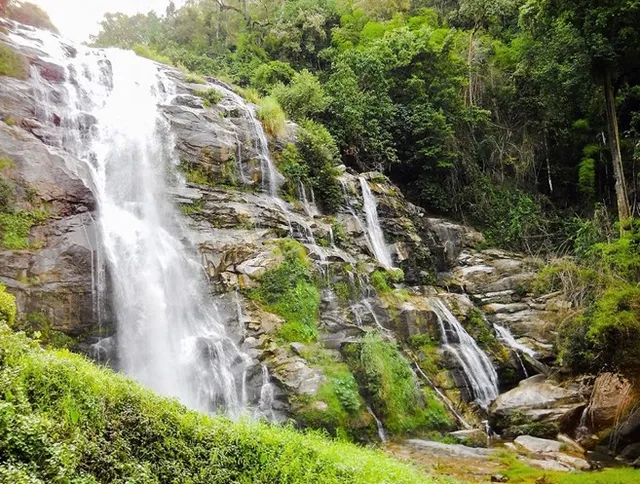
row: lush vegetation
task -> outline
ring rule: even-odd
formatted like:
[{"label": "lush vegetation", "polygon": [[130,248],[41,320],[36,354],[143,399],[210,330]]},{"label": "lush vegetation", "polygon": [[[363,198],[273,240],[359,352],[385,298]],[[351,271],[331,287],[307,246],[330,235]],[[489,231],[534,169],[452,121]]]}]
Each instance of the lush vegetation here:
[{"label": "lush vegetation", "polygon": [[267,310],[282,317],[286,321],[279,333],[284,340],[295,342],[312,342],[317,336],[317,320],[319,312],[320,296],[314,277],[310,260],[303,245],[296,241],[288,239],[279,242],[275,252],[281,254],[283,259],[278,266],[265,272],[260,278],[260,287],[250,292],[250,296],[255,300],[264,305]]},{"label": "lush vegetation", "polygon": [[361,343],[352,345],[347,351],[348,361],[360,382],[362,387],[366,389],[367,397],[376,413],[384,422],[386,428],[395,433],[405,433],[417,430],[430,430],[445,429],[452,424],[445,409],[429,389],[421,390],[409,363],[402,355],[394,342],[385,340],[379,334],[371,333],[365,336]]},{"label": "lush vegetation", "polygon": [[9,47],[3,44],[0,44],[0,76],[8,76],[23,79],[27,77],[27,66],[25,61],[21,55],[13,50]]},{"label": "lush vegetation", "polygon": [[[553,248],[571,238],[575,226],[569,222],[574,215],[589,216],[596,200],[620,208],[619,216],[626,219],[631,213],[628,200],[635,200],[639,134],[638,43],[636,28],[640,10],[634,1],[616,0],[608,3],[529,0],[370,1],[269,0],[257,3],[234,0],[198,0],[177,8],[171,3],[163,16],[108,14],[93,41],[96,45],[130,48],[140,44],[193,72],[224,77],[241,87],[254,100],[265,97],[262,116],[269,131],[277,135],[282,126],[281,108],[287,116],[301,123],[312,121],[327,128],[324,144],[335,147],[341,161],[359,170],[380,169],[389,175],[412,199],[432,211],[463,218],[483,227],[492,241],[514,248]],[[329,166],[301,157],[318,196],[332,211],[340,202]],[[324,185],[316,180],[326,180],[330,193],[319,193]]]},{"label": "lush vegetation", "polygon": [[186,482],[197,483],[268,482],[369,483],[378,482],[421,483],[429,480],[425,476],[378,453],[331,441],[318,434],[303,434],[290,429],[247,421],[232,422],[223,417],[210,417],[187,410],[176,402],[158,397],[122,376],[94,365],[84,359],[65,350],[44,350],[34,341],[11,331],[6,324],[15,316],[15,304],[0,286],[0,380],[3,390],[0,396],[0,482],[25,483],[62,482],[85,483],[110,482]]}]

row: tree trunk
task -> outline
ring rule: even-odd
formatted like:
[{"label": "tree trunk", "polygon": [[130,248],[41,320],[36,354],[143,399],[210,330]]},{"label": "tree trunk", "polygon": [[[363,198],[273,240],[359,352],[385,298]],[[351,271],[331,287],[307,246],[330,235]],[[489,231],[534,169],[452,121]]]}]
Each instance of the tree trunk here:
[{"label": "tree trunk", "polygon": [[475,101],[474,98],[473,86],[474,82],[473,75],[473,67],[474,43],[476,31],[480,28],[477,23],[472,30],[470,34],[469,44],[468,48],[467,59],[469,72],[468,77],[468,102],[470,106],[473,106]]},{"label": "tree trunk", "polygon": [[615,189],[619,220],[621,223],[621,231],[624,227],[631,215],[628,199],[621,154],[619,134],[611,70],[607,69],[604,78],[604,88],[609,136],[609,145],[611,153],[613,169],[615,181]]}]

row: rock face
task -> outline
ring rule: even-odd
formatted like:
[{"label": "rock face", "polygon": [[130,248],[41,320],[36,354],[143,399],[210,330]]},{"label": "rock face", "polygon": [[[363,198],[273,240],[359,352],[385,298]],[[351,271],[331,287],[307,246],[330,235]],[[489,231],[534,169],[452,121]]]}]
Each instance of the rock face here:
[{"label": "rock face", "polygon": [[[467,362],[458,360],[438,344],[451,334],[433,303],[441,300],[489,357],[499,376],[500,395],[487,411],[493,428],[509,438],[527,434],[547,437],[575,424],[586,404],[581,391],[545,379],[553,362],[554,320],[567,305],[557,294],[533,297],[529,288],[541,263],[531,258],[494,249],[475,250],[483,236],[472,229],[442,219],[429,217],[426,211],[409,203],[389,179],[378,173],[357,174],[343,168],[339,179],[346,195],[343,207],[334,214],[322,214],[303,186],[297,200],[283,200],[273,188],[283,181],[274,166],[285,145],[296,142],[296,126],[290,123],[281,138],[265,140],[253,107],[222,82],[209,78],[206,85],[188,84],[182,71],[158,65],[175,85],[176,95],[160,110],[170,125],[185,182],[168,195],[185,213],[184,242],[198,253],[223,322],[254,365],[247,376],[250,395],[259,396],[265,365],[274,387],[274,420],[284,420],[304,408],[316,415],[333,411],[323,392],[334,379],[332,367],[346,364],[345,349],[372,331],[397,343],[412,368],[416,385],[432,388],[456,422],[469,420],[479,428],[487,412],[476,404]],[[109,277],[100,246],[98,216],[86,161],[75,159],[68,147],[70,129],[79,137],[88,136],[97,121],[89,115],[79,116],[78,126],[68,127],[55,108],[69,102],[64,68],[42,59],[44,46],[30,41],[20,45],[0,31],[0,41],[19,51],[32,70],[30,79],[1,78],[0,88],[0,159],[7,159],[0,174],[15,187],[17,210],[47,212],[29,231],[27,248],[0,250],[0,280],[17,298],[23,328],[59,333],[73,338],[72,347],[116,364],[117,339],[110,308]],[[249,297],[266,273],[284,262],[277,241],[287,238],[297,239],[310,259],[320,295],[317,341],[305,344],[283,342],[279,332],[285,321]],[[598,435],[611,426],[626,382],[600,377],[589,404],[590,433]],[[365,210],[361,184],[364,180],[375,198],[378,217],[395,271],[376,260]],[[385,432],[363,408],[356,424],[366,439]],[[216,88],[222,96],[219,103],[206,107],[197,91]],[[483,432],[475,429],[455,437],[475,445],[484,440]],[[638,429],[629,418],[625,433],[630,444]],[[45,113],[38,101],[44,97],[53,108]],[[73,47],[62,42],[61,46],[73,56]],[[102,74],[108,77],[111,67],[105,62]],[[497,325],[511,332],[508,341]],[[356,393],[367,397],[367,389],[360,387]],[[436,451],[417,441],[411,445]]]}]

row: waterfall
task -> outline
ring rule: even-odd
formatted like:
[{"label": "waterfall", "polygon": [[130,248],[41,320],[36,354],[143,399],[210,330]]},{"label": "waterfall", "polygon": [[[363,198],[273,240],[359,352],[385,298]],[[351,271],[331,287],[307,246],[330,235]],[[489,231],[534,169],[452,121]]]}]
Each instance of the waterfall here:
[{"label": "waterfall", "polygon": [[429,300],[432,308],[437,317],[441,333],[442,346],[460,365],[471,387],[475,400],[481,407],[486,408],[498,395],[498,379],[497,374],[488,357],[478,346],[474,339],[469,335],[458,320],[440,299],[433,298]]},{"label": "waterfall", "polygon": [[377,260],[384,266],[389,268],[393,267],[392,258],[388,247],[385,241],[383,232],[380,225],[377,210],[377,203],[375,198],[372,193],[367,180],[363,177],[359,177],[363,198],[363,202],[366,219],[367,237],[373,252]]},{"label": "waterfall", "polygon": [[499,339],[512,349],[517,358],[524,373],[525,378],[530,377],[522,359],[521,354],[525,354],[533,358],[536,358],[536,352],[524,345],[518,342],[507,328],[496,324],[493,324]]},{"label": "waterfall", "polygon": [[261,415],[269,420],[274,421],[275,417],[273,410],[274,394],[274,388],[271,382],[267,366],[263,364],[262,367],[262,375],[263,379],[258,407],[259,413]]},{"label": "waterfall", "polygon": [[366,408],[368,413],[369,413],[376,423],[378,436],[381,442],[387,442],[388,440],[386,433],[386,432],[381,421],[375,414],[369,405]]},{"label": "waterfall", "polygon": [[[65,79],[60,86],[52,86],[34,74],[31,79],[35,92],[54,92],[43,98],[39,110],[40,121],[54,131],[57,124],[64,127],[61,148],[85,162],[90,178],[87,183],[92,189],[97,202],[99,216],[97,221],[112,287],[112,301],[117,323],[117,350],[120,369],[140,382],[163,394],[177,398],[190,407],[209,412],[224,411],[235,416],[245,405],[241,389],[248,359],[228,336],[215,307],[208,294],[206,277],[194,251],[183,244],[182,235],[187,229],[182,215],[171,203],[168,194],[172,185],[181,183],[176,168],[178,163],[170,130],[158,106],[171,101],[174,87],[159,65],[128,52],[115,49],[101,50],[78,46],[75,55],[65,48],[58,37],[50,33],[36,30],[23,37],[16,33],[11,36],[16,42],[37,47],[47,54],[46,60],[64,67]],[[58,116],[58,124],[51,114]]]}]

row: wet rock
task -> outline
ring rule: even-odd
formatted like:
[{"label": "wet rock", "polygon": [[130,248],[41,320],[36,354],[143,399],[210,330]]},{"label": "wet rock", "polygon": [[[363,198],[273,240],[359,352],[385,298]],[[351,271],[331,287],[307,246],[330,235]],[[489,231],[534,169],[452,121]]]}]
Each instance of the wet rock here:
[{"label": "wet rock", "polygon": [[505,476],[501,474],[495,474],[490,477],[491,482],[496,482],[503,483],[508,482],[508,478]]}]

